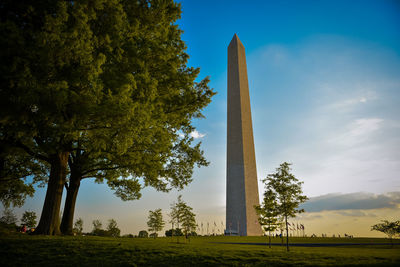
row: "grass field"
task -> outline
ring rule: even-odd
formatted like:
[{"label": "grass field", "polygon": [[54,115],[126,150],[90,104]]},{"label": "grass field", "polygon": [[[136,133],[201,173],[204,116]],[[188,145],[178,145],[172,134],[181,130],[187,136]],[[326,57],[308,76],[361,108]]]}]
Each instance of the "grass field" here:
[{"label": "grass field", "polygon": [[[0,266],[156,266],[310,266],[400,266],[400,246],[376,245],[366,245],[331,247],[291,247],[290,253],[285,251],[285,247],[275,246],[271,247],[260,245],[236,244],[225,244],[229,243],[259,243],[266,242],[266,238],[258,237],[194,237],[188,242],[184,243],[184,238],[180,237],[180,243],[174,238],[117,238],[95,237],[57,237],[31,236],[21,234],[0,237]],[[368,244],[387,243],[388,239],[356,238],[352,239],[338,238],[292,238],[291,243],[359,243]],[[281,243],[280,239],[276,238],[272,242]]]}]

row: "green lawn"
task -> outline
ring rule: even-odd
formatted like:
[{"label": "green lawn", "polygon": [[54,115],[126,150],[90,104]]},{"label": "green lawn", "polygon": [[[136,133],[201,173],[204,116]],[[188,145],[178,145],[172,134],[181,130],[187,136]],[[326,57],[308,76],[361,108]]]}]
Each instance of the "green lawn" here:
[{"label": "green lawn", "polygon": [[[251,266],[345,266],[353,265],[366,266],[400,266],[400,246],[371,245],[338,247],[291,247],[291,252],[286,252],[284,247],[276,246],[270,248],[266,246],[238,244],[226,244],[221,242],[234,243],[258,243],[265,242],[267,238],[257,237],[199,237],[191,238],[190,243],[184,243],[184,237],[180,238],[181,243],[176,243],[176,238],[160,238],[156,239],[88,237],[55,237],[21,235],[4,236],[0,238],[0,266],[58,266],[62,265],[73,266],[142,266],[146,265],[159,266]],[[352,239],[338,238],[291,238],[292,243],[314,243],[323,242],[344,243],[387,243],[388,239],[356,238]],[[276,237],[272,242],[281,242]]]}]

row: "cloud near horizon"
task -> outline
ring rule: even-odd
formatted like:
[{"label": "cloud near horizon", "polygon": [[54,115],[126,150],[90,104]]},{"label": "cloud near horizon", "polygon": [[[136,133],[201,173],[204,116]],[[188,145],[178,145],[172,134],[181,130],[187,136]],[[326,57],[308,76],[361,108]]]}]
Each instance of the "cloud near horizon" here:
[{"label": "cloud near horizon", "polygon": [[[340,211],[341,215],[350,216],[356,216],[355,213],[349,213],[342,210],[367,210],[388,208],[391,209],[397,208],[400,204],[400,191],[381,194],[376,194],[364,192],[358,192],[345,194],[339,193],[333,193],[315,197],[311,197],[309,201],[301,205],[301,208],[304,208],[306,212],[336,211]],[[358,214],[357,216],[363,216],[365,214]]]}]

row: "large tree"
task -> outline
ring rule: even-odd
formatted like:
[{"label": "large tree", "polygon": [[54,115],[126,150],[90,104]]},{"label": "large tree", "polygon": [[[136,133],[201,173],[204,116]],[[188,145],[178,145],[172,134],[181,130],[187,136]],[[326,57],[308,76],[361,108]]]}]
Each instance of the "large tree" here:
[{"label": "large tree", "polygon": [[63,186],[68,182],[64,229],[67,234],[72,228],[73,214],[80,181],[86,177],[93,177],[101,181],[106,178],[109,184],[122,198],[133,199],[140,197],[139,191],[142,186],[152,186],[160,190],[167,190],[171,187],[181,187],[190,182],[194,164],[203,165],[207,164],[198,145],[192,146],[192,139],[188,136],[194,128],[191,124],[192,119],[201,117],[201,109],[205,107],[214,93],[207,86],[208,79],[195,83],[199,70],[185,66],[189,55],[185,54],[185,44],[180,38],[181,31],[175,23],[180,15],[180,6],[172,1],[126,1],[120,0],[76,1],[18,1],[2,0],[0,5],[1,19],[0,31],[1,89],[0,95],[1,117],[1,141],[22,150],[32,158],[46,163],[50,170],[47,192],[39,224],[35,234],[58,234],[60,230],[59,214]]},{"label": "large tree", "polygon": [[305,202],[308,198],[303,194],[302,190],[302,186],[303,182],[300,182],[291,172],[290,163],[284,162],[277,168],[275,173],[269,175],[263,181],[268,189],[270,189],[272,193],[276,195],[277,212],[284,220],[285,225],[286,229],[286,243],[287,251],[289,251],[289,240],[288,219],[296,216],[296,214],[304,212],[304,209],[300,209],[299,206],[300,204]]}]

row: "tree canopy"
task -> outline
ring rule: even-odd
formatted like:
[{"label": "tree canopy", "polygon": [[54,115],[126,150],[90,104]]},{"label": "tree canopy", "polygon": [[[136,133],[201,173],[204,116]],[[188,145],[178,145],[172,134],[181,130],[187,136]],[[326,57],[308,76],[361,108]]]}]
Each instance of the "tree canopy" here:
[{"label": "tree canopy", "polygon": [[181,31],[176,23],[180,16],[180,5],[171,0],[163,1],[142,0],[138,1],[110,0],[84,1],[20,1],[2,0],[0,7],[0,72],[0,143],[19,150],[30,162],[46,167],[49,174],[47,193],[36,234],[60,234],[59,213],[63,188],[66,183],[71,192],[66,207],[65,229],[72,230],[73,212],[80,179],[94,177],[98,183],[106,179],[108,184],[122,200],[139,199],[141,187],[150,186],[162,191],[167,191],[174,187],[181,189],[191,181],[194,166],[208,165],[198,144],[194,144],[190,134],[194,129],[192,119],[202,117],[201,110],[209,104],[214,93],[208,86],[208,78],[195,82],[200,70],[186,65],[189,57],[185,51],[186,47],[181,38]]}]

